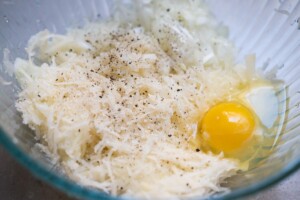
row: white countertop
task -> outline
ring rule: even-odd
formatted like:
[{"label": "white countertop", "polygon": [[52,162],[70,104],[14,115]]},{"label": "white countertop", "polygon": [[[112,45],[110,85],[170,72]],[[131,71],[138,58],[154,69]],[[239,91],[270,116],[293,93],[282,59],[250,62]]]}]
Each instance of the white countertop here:
[{"label": "white countertop", "polygon": [[[0,156],[1,160],[0,169],[0,193],[1,199],[6,200],[50,200],[74,200],[74,198],[67,197],[66,195],[59,191],[53,188],[32,176],[27,170],[22,167],[4,151],[2,147],[0,147]],[[300,199],[300,170],[294,174],[278,184],[258,194],[255,194],[246,200],[293,200]]]}]

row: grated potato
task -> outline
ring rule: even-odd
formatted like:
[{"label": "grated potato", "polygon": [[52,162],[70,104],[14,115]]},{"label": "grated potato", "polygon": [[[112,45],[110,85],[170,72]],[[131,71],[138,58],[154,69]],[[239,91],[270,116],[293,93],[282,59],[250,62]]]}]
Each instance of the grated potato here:
[{"label": "grated potato", "polygon": [[22,89],[15,107],[22,113],[24,123],[29,125],[43,141],[53,158],[57,159],[70,177],[81,184],[98,188],[113,195],[130,196],[148,199],[167,198],[179,199],[206,195],[229,190],[219,185],[224,179],[233,175],[239,170],[238,161],[203,152],[191,144],[197,132],[197,124],[209,107],[215,103],[229,97],[247,80],[246,70],[242,65],[234,66],[234,50],[226,38],[217,33],[218,26],[201,2],[165,1],[151,1],[144,4],[144,13],[137,12],[128,17],[121,15],[129,10],[120,11],[109,21],[89,24],[82,29],[72,29],[65,35],[55,34],[45,30],[32,37],[28,44],[28,60],[18,58],[15,62],[15,73]]}]

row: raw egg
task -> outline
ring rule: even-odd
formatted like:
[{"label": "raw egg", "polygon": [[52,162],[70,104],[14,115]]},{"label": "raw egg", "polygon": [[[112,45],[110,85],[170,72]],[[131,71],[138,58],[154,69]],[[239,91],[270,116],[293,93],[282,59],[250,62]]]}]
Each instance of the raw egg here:
[{"label": "raw egg", "polygon": [[223,152],[226,156],[238,158],[242,160],[246,160],[258,153],[262,155],[266,154],[266,150],[271,148],[278,140],[279,134],[281,130],[284,118],[285,102],[286,97],[284,87],[281,82],[273,83],[258,81],[250,84],[242,90],[235,96],[232,96],[224,99],[224,101],[211,106],[198,123],[197,146],[201,146],[204,151],[211,151],[215,153]]},{"label": "raw egg", "polygon": [[203,140],[213,149],[227,153],[234,151],[242,147],[246,142],[250,140],[253,134],[255,127],[255,118],[252,112],[246,107],[239,103],[235,102],[224,102],[216,105],[209,109],[203,118],[200,125],[200,131],[202,135]]}]

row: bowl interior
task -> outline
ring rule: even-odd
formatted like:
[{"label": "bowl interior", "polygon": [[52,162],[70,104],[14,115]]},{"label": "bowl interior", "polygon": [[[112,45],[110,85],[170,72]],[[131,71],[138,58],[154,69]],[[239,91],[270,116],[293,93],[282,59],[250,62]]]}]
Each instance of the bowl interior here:
[{"label": "bowl interior", "polygon": [[[234,191],[222,197],[229,199],[249,194],[265,187],[284,177],[296,169],[300,164],[300,128],[299,123],[300,107],[300,81],[299,77],[300,69],[300,3],[296,1],[280,1],[276,0],[254,1],[246,1],[230,0],[225,3],[220,0],[211,0],[207,2],[213,13],[219,21],[227,26],[229,30],[229,37],[235,44],[237,48],[237,62],[243,62],[245,56],[249,54],[256,54],[256,68],[270,78],[276,77],[284,81],[287,86],[280,91],[280,102],[287,107],[279,113],[285,116],[285,120],[277,123],[280,128],[280,139],[274,147],[274,153],[269,156],[257,156],[255,165],[242,176],[228,180]],[[33,131],[22,124],[22,120],[15,108],[16,93],[19,89],[15,79],[11,74],[13,70],[13,60],[17,57],[26,58],[25,46],[28,40],[33,34],[45,29],[58,33],[64,33],[68,27],[82,26],[89,21],[101,20],[110,16],[113,5],[111,1],[99,0],[92,0],[88,2],[81,0],[74,1],[60,0],[49,1],[31,0],[27,1],[17,0],[0,2],[0,61],[4,60],[0,67],[0,141],[13,155],[39,177],[73,195],[90,199],[96,199],[100,197],[106,199],[114,199],[98,191],[82,187],[66,178],[56,165],[38,148],[33,146],[36,142]],[[267,145],[266,150],[271,148]]]}]

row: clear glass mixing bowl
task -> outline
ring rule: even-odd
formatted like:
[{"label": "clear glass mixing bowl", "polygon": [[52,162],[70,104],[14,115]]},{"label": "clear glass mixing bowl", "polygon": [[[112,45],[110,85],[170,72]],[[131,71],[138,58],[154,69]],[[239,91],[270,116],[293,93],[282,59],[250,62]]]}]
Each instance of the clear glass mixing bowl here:
[{"label": "clear glass mixing bowl", "polygon": [[[232,192],[221,196],[211,197],[215,199],[233,199],[251,194],[269,186],[285,177],[297,169],[300,165],[300,90],[300,43],[300,2],[296,0],[264,0],[260,1],[252,0],[243,1],[235,0],[209,0],[207,3],[218,20],[228,26],[231,40],[235,43],[238,49],[238,61],[242,60],[246,54],[255,53],[257,57],[257,65],[265,73],[274,71],[278,78],[284,80],[286,84],[287,97],[282,99],[281,102],[287,104],[287,109],[279,114],[285,114],[285,122],[277,124],[282,127],[280,140],[274,148],[274,154],[268,157],[257,157],[258,165],[245,173],[243,177],[231,181]],[[6,48],[10,50],[9,60],[13,61],[17,57],[26,57],[25,47],[30,36],[46,28],[53,32],[64,33],[68,27],[81,26],[88,21],[93,21],[108,17],[111,13],[112,3],[108,0],[92,0],[88,1],[80,0],[54,0],[50,1],[42,0],[2,0],[0,4],[0,61],[4,60],[2,52]],[[86,199],[119,199],[93,189],[79,186],[60,173],[57,166],[52,164],[51,159],[46,156],[38,149],[32,147],[36,141],[33,132],[22,124],[22,120],[14,105],[18,88],[16,81],[13,77],[9,75],[12,70],[10,63],[0,64],[0,142],[14,157],[34,174],[47,182],[73,196]]]}]

